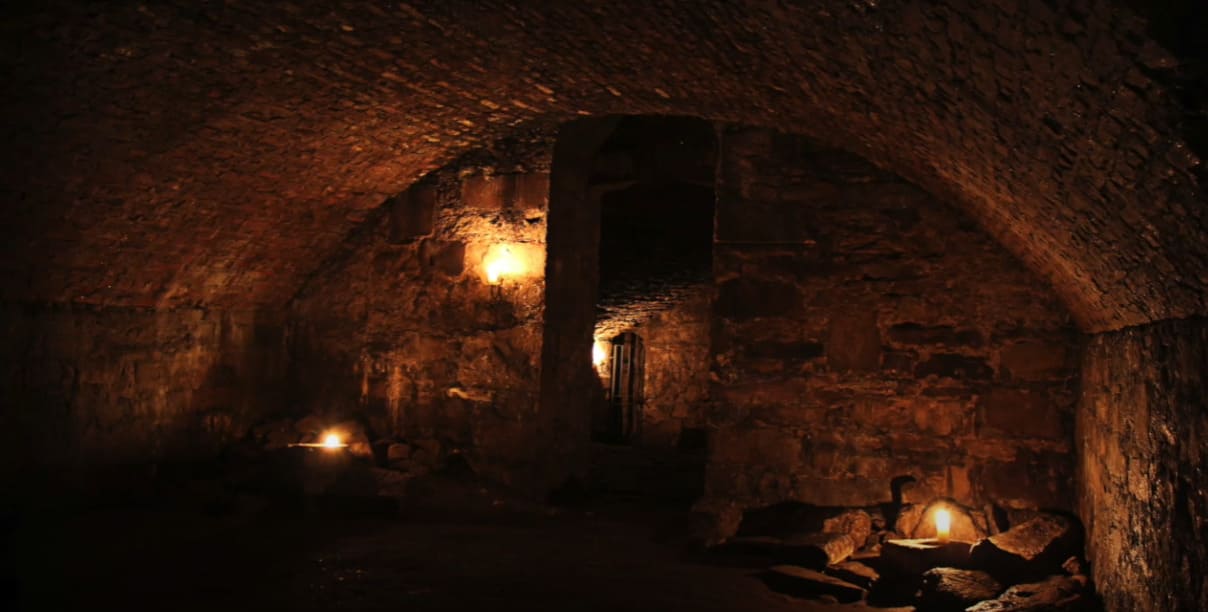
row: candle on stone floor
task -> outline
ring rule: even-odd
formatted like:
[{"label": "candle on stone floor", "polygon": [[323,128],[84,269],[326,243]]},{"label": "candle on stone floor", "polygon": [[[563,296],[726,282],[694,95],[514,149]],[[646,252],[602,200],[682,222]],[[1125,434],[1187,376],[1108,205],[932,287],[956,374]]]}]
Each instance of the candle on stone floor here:
[{"label": "candle on stone floor", "polygon": [[323,437],[322,446],[327,449],[337,449],[346,446],[343,442],[339,434],[334,432],[329,432]]}]

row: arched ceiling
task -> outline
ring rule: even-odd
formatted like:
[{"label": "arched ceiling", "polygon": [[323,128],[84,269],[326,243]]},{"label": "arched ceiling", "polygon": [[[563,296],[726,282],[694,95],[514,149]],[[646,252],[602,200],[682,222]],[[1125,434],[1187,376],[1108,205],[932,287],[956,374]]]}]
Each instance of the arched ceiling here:
[{"label": "arched ceiling", "polygon": [[3,47],[5,138],[3,237],[4,298],[157,307],[280,308],[351,230],[387,197],[466,150],[514,132],[590,114],[625,113],[673,114],[776,127],[848,148],[956,203],[1054,287],[1085,330],[1094,331],[1208,312],[1208,221],[1196,177],[1198,160],[1183,141],[1180,103],[1155,78],[1178,71],[1177,61],[1146,37],[1146,23],[1108,1],[879,2],[875,0],[761,1],[645,0],[371,2],[176,2],[46,3],[4,19]]}]

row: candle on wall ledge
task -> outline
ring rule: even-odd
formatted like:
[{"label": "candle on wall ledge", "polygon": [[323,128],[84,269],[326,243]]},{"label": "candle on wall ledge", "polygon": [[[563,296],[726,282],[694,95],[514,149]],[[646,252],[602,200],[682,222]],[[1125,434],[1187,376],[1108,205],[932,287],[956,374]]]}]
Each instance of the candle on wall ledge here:
[{"label": "candle on wall ledge", "polygon": [[948,542],[950,538],[951,522],[951,514],[947,509],[942,508],[935,510],[934,517],[936,532],[936,538],[940,543]]},{"label": "candle on wall ledge", "polygon": [[607,352],[603,343],[599,341],[594,341],[592,349],[592,361],[594,366],[599,367],[605,363],[607,359]]},{"label": "candle on wall ledge", "polygon": [[488,284],[497,285],[507,278],[514,278],[525,274],[526,268],[520,258],[507,246],[498,245],[490,248],[485,261],[485,274]]}]

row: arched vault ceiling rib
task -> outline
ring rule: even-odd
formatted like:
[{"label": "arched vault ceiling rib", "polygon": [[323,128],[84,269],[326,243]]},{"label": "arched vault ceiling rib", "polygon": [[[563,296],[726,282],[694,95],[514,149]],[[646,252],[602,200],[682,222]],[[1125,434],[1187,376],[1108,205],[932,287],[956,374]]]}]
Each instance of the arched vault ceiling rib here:
[{"label": "arched vault ceiling rib", "polygon": [[183,1],[88,8],[61,2],[11,20],[2,64],[14,87],[0,99],[9,121],[10,162],[5,165],[11,200],[3,213],[8,298],[145,306],[280,307],[372,208],[459,153],[527,126],[551,125],[587,113],[666,113],[777,127],[848,148],[961,206],[1057,291],[1084,329],[1094,331],[1207,312],[1208,229],[1192,156],[1180,135],[1176,102],[1151,78],[1174,63],[1144,36],[1144,24],[1106,2],[1085,2],[1080,10],[1054,10],[1047,2],[881,3],[844,1],[743,3],[669,0],[548,2],[460,1],[403,4],[362,1],[280,5],[246,2],[197,6]]}]

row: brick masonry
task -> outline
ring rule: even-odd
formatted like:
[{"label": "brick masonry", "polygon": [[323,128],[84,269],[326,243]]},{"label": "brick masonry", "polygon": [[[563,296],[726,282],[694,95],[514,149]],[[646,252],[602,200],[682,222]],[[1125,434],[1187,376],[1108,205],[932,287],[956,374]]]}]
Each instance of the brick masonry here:
[{"label": "brick masonry", "polygon": [[1183,137],[1185,108],[1169,86],[1180,76],[1180,62],[1149,38],[1145,22],[1115,0],[1072,2],[875,3],[834,0],[804,4],[704,2],[452,2],[389,5],[362,0],[333,6],[162,3],[106,6],[104,12],[70,2],[50,2],[15,10],[0,67],[9,86],[3,99],[6,202],[0,215],[4,299],[134,306],[196,306],[281,309],[309,274],[387,199],[455,157],[538,123],[548,127],[582,114],[627,113],[683,114],[797,131],[848,148],[958,206],[1056,290],[1085,330],[1095,331],[1206,312],[1208,236],[1197,177],[1199,161]]}]

